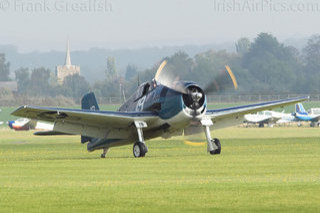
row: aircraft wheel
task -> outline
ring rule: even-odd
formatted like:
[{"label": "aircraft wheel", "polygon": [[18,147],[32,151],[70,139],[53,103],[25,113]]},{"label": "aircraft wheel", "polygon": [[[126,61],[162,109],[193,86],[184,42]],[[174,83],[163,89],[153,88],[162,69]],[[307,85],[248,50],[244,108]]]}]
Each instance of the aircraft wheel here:
[{"label": "aircraft wheel", "polygon": [[259,123],[259,128],[263,128],[264,126],[264,124],[263,123]]},{"label": "aircraft wheel", "polygon": [[140,142],[136,142],[133,147],[133,153],[134,157],[138,158],[140,157],[144,157],[147,151],[147,148],[145,144]]},{"label": "aircraft wheel", "polygon": [[106,158],[106,155],[105,154],[101,154],[101,158]]},{"label": "aircraft wheel", "polygon": [[218,149],[211,151],[210,152],[211,155],[216,155],[221,154],[221,144],[219,139],[216,138],[211,141],[212,142],[218,147]]}]

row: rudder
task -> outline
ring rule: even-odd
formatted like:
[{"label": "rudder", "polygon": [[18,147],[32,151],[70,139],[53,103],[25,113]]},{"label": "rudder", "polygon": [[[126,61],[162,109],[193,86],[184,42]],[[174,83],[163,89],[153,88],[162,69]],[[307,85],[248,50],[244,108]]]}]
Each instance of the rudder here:
[{"label": "rudder", "polygon": [[[81,109],[83,109],[93,111],[99,111],[99,107],[95,96],[93,92],[92,92],[83,96],[83,97],[81,101]],[[81,135],[81,143],[85,143],[90,141],[94,138]]]},{"label": "rudder", "polygon": [[91,111],[95,111],[99,110],[99,107],[95,96],[93,92],[89,93],[83,96],[82,100],[81,101],[81,107],[82,109],[86,109]]}]

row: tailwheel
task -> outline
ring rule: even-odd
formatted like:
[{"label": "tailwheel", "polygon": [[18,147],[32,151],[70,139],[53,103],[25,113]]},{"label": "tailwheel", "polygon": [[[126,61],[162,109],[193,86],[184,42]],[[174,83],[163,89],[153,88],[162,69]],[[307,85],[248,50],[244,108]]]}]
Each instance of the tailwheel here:
[{"label": "tailwheel", "polygon": [[138,158],[140,157],[144,157],[148,150],[145,144],[141,142],[136,142],[133,147],[133,153],[134,157]]},{"label": "tailwheel", "polygon": [[210,141],[213,143],[214,143],[217,148],[218,149],[215,149],[211,151],[210,152],[211,155],[216,155],[221,154],[221,144],[219,139],[216,138]]}]

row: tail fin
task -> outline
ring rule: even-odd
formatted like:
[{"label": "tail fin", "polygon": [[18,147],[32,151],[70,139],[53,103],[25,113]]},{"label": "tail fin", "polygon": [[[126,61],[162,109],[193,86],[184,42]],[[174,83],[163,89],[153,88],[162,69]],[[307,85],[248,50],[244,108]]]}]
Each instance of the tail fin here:
[{"label": "tail fin", "polygon": [[296,113],[303,114],[307,114],[307,113],[304,108],[302,104],[301,103],[297,103],[299,104],[296,104]]},{"label": "tail fin", "polygon": [[89,93],[83,96],[82,100],[81,101],[81,108],[84,109],[90,110],[93,111],[99,110],[99,108],[98,104],[96,100],[96,98],[93,92],[92,92],[90,93]]},{"label": "tail fin", "polygon": [[[81,108],[84,109],[92,111],[96,111],[99,110],[99,107],[95,96],[93,92],[92,92],[83,96],[82,100],[81,101]],[[93,138],[81,135],[81,143],[85,143],[91,141]]]}]

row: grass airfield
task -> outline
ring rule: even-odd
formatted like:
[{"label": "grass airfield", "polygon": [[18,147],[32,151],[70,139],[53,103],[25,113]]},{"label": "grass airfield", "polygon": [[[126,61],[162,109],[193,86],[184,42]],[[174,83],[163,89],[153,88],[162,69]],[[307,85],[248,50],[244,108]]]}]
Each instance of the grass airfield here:
[{"label": "grass airfield", "polygon": [[320,128],[291,128],[233,128],[215,131],[214,136],[220,138],[222,145],[222,156],[211,156],[206,153],[206,146],[186,146],[180,138],[165,140],[157,139],[147,142],[150,151],[144,159],[134,159],[132,153],[132,146],[128,146],[110,149],[107,159],[100,159],[100,152],[87,153],[85,145],[80,145],[80,138],[76,136],[38,137],[32,135],[32,132],[16,132],[5,129],[0,131],[0,212],[148,212],[284,212],[320,212]]}]

